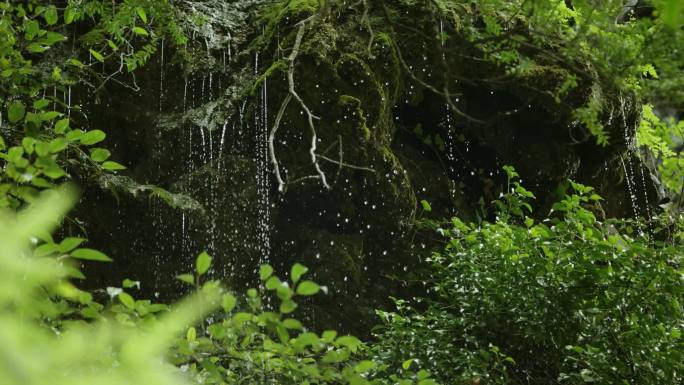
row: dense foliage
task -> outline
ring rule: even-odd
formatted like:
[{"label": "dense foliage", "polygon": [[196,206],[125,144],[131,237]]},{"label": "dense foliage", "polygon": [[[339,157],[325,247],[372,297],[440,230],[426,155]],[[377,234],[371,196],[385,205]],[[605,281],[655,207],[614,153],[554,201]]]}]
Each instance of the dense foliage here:
[{"label": "dense foliage", "polygon": [[[491,384],[676,384],[684,382],[682,233],[684,124],[678,119],[684,100],[683,6],[676,0],[653,0],[647,17],[631,18],[622,1],[555,1],[462,0],[328,1],[316,0],[240,1],[242,21],[218,20],[208,13],[217,2],[154,0],[0,1],[0,382],[11,384],[149,384],[368,384],[433,385],[438,383]],[[209,70],[219,62],[196,53],[197,46],[211,50],[217,23],[247,25],[255,19],[259,27],[240,32],[244,51],[269,55],[273,60],[237,88],[240,97],[248,97],[268,80],[285,94],[270,137],[270,163],[282,191],[288,182],[274,144],[277,126],[286,114],[306,116],[313,138],[305,170],[329,188],[320,160],[366,172],[373,169],[343,162],[340,136],[340,161],[316,155],[317,135],[327,135],[308,106],[312,93],[294,91],[306,79],[303,66],[316,64],[336,77],[359,76],[368,86],[347,90],[327,112],[349,111],[359,125],[352,131],[391,162],[396,161],[387,135],[394,130],[392,110],[399,100],[437,95],[455,117],[479,129],[484,117],[459,97],[465,88],[519,84],[581,127],[577,143],[592,141],[621,159],[636,153],[649,170],[661,198],[671,200],[661,215],[644,219],[602,219],[602,199],[589,187],[572,182],[544,221],[531,219],[534,195],[522,186],[514,169],[507,166],[507,193],[494,202],[498,215],[495,221],[432,223],[445,241],[416,276],[429,290],[423,298],[395,299],[396,312],[378,311],[381,324],[372,343],[330,330],[313,331],[292,316],[301,302],[325,289],[304,276],[309,269],[296,263],[283,281],[268,264],[260,267],[258,286],[239,296],[208,277],[213,258],[204,252],[197,258],[194,273],[177,276],[197,293],[174,306],[134,297],[141,283],[127,278],[120,286],[87,291],[78,288],[83,263],[111,263],[109,256],[88,247],[84,236],[52,236],[77,199],[72,189],[60,187],[66,180],[125,180],[130,191],[146,191],[180,207],[191,205],[157,186],[138,184],[117,174],[125,170],[105,144],[106,132],[89,126],[88,111],[72,101],[72,95],[97,101],[112,83],[137,93],[136,74],[155,56],[160,45],[170,46],[185,72]],[[421,140],[444,150],[444,138],[420,131]],[[429,58],[431,70],[418,71]]]},{"label": "dense foliage", "polygon": [[[446,238],[446,248],[430,257],[427,277],[431,296],[417,301],[396,300],[398,313],[379,312],[385,322],[379,335],[379,355],[391,363],[407,355],[431,370],[446,383],[542,384],[556,383],[573,384],[591,383],[612,384],[673,384],[682,382],[684,301],[681,244],[664,242],[643,225],[631,221],[611,220],[599,223],[592,211],[602,199],[589,188],[573,182],[571,193],[555,205],[548,218],[537,223],[525,215],[532,194],[516,183],[515,188],[499,202],[500,218],[496,223],[466,224],[457,219],[438,231]],[[515,171],[508,169],[509,175],[515,177]]]},{"label": "dense foliage", "polygon": [[0,212],[0,226],[9,230],[0,234],[3,246],[0,250],[0,327],[1,354],[0,377],[5,384],[41,384],[49,377],[54,384],[180,384],[191,382],[217,384],[388,384],[392,383],[430,385],[436,384],[427,371],[404,370],[386,378],[373,374],[383,368],[368,358],[366,346],[355,337],[328,330],[319,335],[306,329],[301,322],[288,316],[298,307],[294,299],[314,295],[322,289],[319,285],[303,278],[308,269],[298,263],[291,268],[289,283],[274,276],[272,267],[263,264],[260,270],[261,290],[249,289],[246,296],[239,299],[222,289],[218,281],[200,282],[211,266],[212,258],[204,252],[196,259],[195,273],[179,275],[178,279],[197,287],[197,295],[173,307],[134,298],[131,294],[140,283],[126,279],[120,287],[107,287],[104,303],[98,303],[95,295],[78,289],[69,282],[69,277],[82,276],[75,262],[80,259],[107,262],[107,257],[95,250],[77,248],[83,239],[67,238],[57,244],[47,232],[56,226],[73,200],[73,191],[64,190],[46,194],[18,216],[6,211]]}]

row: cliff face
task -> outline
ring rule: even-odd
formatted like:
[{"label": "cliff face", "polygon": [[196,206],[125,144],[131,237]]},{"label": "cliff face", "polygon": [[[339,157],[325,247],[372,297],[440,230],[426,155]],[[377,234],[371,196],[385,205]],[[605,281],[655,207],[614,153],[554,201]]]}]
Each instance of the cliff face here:
[{"label": "cliff face", "polygon": [[[91,267],[92,284],[116,284],[124,277],[140,279],[146,292],[174,298],[183,290],[167,278],[190,269],[195,255],[205,249],[216,258],[215,274],[234,286],[255,284],[258,265],[267,261],[284,272],[295,260],[310,267],[318,281],[329,286],[329,295],[309,305],[346,311],[311,311],[319,325],[353,327],[371,319],[372,309],[398,290],[420,290],[397,279],[411,273],[438,242],[433,233],[416,225],[420,219],[457,215],[469,220],[493,216],[490,204],[506,188],[502,165],[512,165],[520,172],[525,186],[536,193],[539,212],[546,212],[568,178],[596,187],[600,194],[611,198],[602,210],[611,216],[628,216],[652,204],[641,166],[626,149],[637,118],[635,101],[605,86],[601,96],[609,108],[598,117],[611,137],[608,147],[598,146],[572,112],[595,96],[602,75],[589,72],[578,63],[553,61],[552,49],[519,48],[540,64],[531,73],[515,74],[486,58],[485,48],[446,17],[427,7],[389,2],[381,7],[335,6],[321,10],[315,1],[288,2],[286,7],[256,2],[197,2],[192,14],[206,16],[195,32],[193,46],[182,60],[168,47],[137,77],[138,92],[112,86],[96,102],[83,103],[91,124],[108,132],[115,156],[130,167],[127,175],[137,182],[158,185],[180,195],[166,199],[179,204],[174,208],[159,200],[141,200],[130,194],[109,195],[106,190],[136,192],[143,187],[110,179],[105,190],[95,185],[86,186],[80,214],[92,241],[116,260],[115,270]],[[578,85],[561,97],[557,96],[570,75]],[[421,200],[429,202],[433,211],[424,211]]]}]

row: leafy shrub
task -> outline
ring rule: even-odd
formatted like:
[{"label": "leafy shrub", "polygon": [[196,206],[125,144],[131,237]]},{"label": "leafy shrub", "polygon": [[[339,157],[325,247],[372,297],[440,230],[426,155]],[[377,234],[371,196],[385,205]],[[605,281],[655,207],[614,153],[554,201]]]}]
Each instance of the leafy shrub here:
[{"label": "leafy shrub", "polygon": [[[401,356],[410,357],[424,365],[445,383],[548,384],[552,383],[649,384],[675,384],[684,381],[684,342],[681,329],[683,320],[682,261],[681,245],[658,242],[636,224],[621,220],[598,222],[592,211],[602,199],[588,187],[572,182],[574,193],[555,204],[549,218],[538,224],[523,214],[524,201],[533,197],[518,184],[499,202],[500,216],[496,223],[466,224],[456,218],[440,231],[446,239],[445,248],[430,258],[429,281],[432,296],[411,303],[397,299],[397,313],[379,312],[384,322],[378,333],[377,357],[380,362],[398,362]],[[514,181],[517,174],[510,168],[509,175]]]},{"label": "leafy shrub", "polygon": [[[94,294],[77,289],[68,279],[84,277],[76,265],[77,260],[111,261],[99,251],[79,247],[84,240],[79,238],[67,238],[57,243],[49,233],[74,200],[73,193],[47,190],[41,198],[20,213],[0,210],[0,292],[0,384],[43,384],[47,378],[51,384],[117,385],[122,384],[168,385],[193,383],[212,384],[321,384],[381,385],[392,383],[430,385],[436,384],[427,371],[404,370],[387,378],[376,375],[385,368],[366,358],[369,348],[355,337],[329,330],[319,334],[310,331],[290,315],[297,307],[296,298],[314,295],[322,289],[317,283],[303,278],[308,269],[297,263],[291,268],[289,283],[274,276],[272,267],[265,265],[260,268],[261,290],[249,289],[243,301],[221,288],[219,281],[203,280],[211,266],[212,258],[204,252],[197,258],[194,274],[183,274],[177,278],[195,286],[198,293],[177,305],[168,306],[134,298],[132,292],[139,282],[124,280],[121,287],[108,287],[104,305],[98,302]],[[279,306],[271,305],[269,294],[279,300]]]}]

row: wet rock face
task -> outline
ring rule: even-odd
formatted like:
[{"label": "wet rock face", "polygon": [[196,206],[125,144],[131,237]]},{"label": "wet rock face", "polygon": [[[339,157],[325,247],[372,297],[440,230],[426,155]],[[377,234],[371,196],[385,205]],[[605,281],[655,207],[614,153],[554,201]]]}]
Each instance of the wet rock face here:
[{"label": "wet rock face", "polygon": [[[535,192],[540,213],[545,213],[563,181],[570,178],[598,187],[600,193],[611,195],[607,215],[631,215],[629,191],[615,164],[625,149],[625,141],[615,140],[609,148],[600,148],[573,123],[569,109],[550,100],[549,96],[512,81],[494,86],[476,81],[481,76],[496,78],[503,70],[456,58],[447,68],[469,69],[453,76],[475,79],[459,86],[457,105],[478,123],[455,114],[443,97],[416,82],[393,57],[389,43],[379,41],[368,58],[358,54],[368,44],[364,37],[336,33],[353,24],[353,17],[312,26],[303,44],[294,75],[297,93],[315,116],[317,162],[331,188],[326,190],[310,157],[311,131],[302,105],[293,100],[286,107],[273,144],[285,186],[279,191],[266,141],[288,91],[286,65],[257,81],[281,56],[273,46],[262,47],[259,54],[231,46],[197,52],[214,66],[193,72],[177,65],[156,57],[138,78],[141,92],[113,88],[96,103],[86,104],[92,125],[107,131],[115,157],[130,168],[125,173],[140,182],[153,184],[190,197],[202,205],[203,210],[172,209],[159,200],[125,195],[116,197],[94,185],[86,186],[79,216],[85,224],[92,244],[117,260],[113,267],[89,266],[90,286],[119,285],[123,278],[141,279],[144,295],[173,298],[186,291],[172,277],[192,270],[194,256],[205,249],[215,257],[214,275],[238,290],[257,283],[258,264],[270,262],[283,277],[295,261],[309,266],[315,280],[329,287],[329,293],[308,303],[304,315],[321,327],[364,330],[373,322],[372,308],[386,305],[388,296],[421,289],[404,286],[400,279],[419,268],[419,260],[440,244],[431,232],[415,227],[416,219],[428,217],[437,219],[458,215],[470,221],[494,217],[490,204],[506,187],[501,167],[508,164],[518,168],[525,186]],[[436,77],[442,70],[441,60],[427,45],[404,46],[406,66]],[[283,33],[281,46],[292,46],[294,36]],[[430,202],[433,212],[422,211],[420,200]],[[616,120],[612,132],[624,132],[624,125]],[[283,31],[291,31],[293,26],[281,25]],[[453,52],[473,47],[455,46]],[[630,126],[636,117],[625,118]],[[229,48],[231,57],[223,64]]]}]

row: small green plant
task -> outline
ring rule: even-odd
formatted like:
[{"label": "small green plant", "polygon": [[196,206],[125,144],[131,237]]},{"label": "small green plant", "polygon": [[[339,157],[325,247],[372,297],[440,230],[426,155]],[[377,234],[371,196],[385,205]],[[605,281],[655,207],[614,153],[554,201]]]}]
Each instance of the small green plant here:
[{"label": "small green plant", "polygon": [[[349,335],[339,335],[335,330],[326,330],[319,334],[309,330],[291,314],[297,309],[296,300],[317,294],[322,289],[317,283],[303,278],[309,269],[301,264],[294,264],[290,271],[290,280],[282,280],[274,274],[274,269],[269,265],[262,265],[259,271],[260,287],[247,290],[246,297],[239,299],[229,292],[222,295],[222,311],[211,315],[200,330],[189,326],[184,338],[178,339],[171,355],[172,362],[186,370],[190,377],[200,383],[216,384],[237,383],[260,384],[385,384],[400,380],[402,385],[414,384],[412,377],[421,385],[436,384],[426,371],[415,373],[406,370],[403,377],[396,375],[389,379],[376,375],[382,368],[375,362],[367,358],[368,347],[357,338]],[[202,284],[201,279],[210,268],[211,258],[205,252],[197,258],[195,273],[179,275],[178,279],[199,288],[216,287],[219,282],[209,281]]]},{"label": "small green plant", "polygon": [[[196,293],[179,304],[168,306],[133,297],[133,291],[140,283],[126,278],[119,287],[108,287],[102,303],[91,293],[78,289],[70,280],[84,278],[76,261],[112,262],[106,255],[96,250],[80,247],[84,239],[72,237],[57,242],[50,234],[74,200],[74,192],[48,190],[25,210],[18,213],[5,209],[0,213],[0,247],[0,357],[0,384],[43,384],[48,377],[51,384],[117,385],[121,384],[178,385],[192,383],[215,384],[339,384],[361,385],[410,384],[436,385],[426,370],[413,371],[408,366],[398,373],[384,377],[384,367],[369,358],[369,347],[356,337],[327,330],[319,334],[305,328],[292,314],[297,308],[296,300],[315,295],[323,288],[305,277],[308,269],[300,264],[292,265],[289,280],[280,280],[269,265],[260,266],[260,289],[248,289],[245,297],[238,297],[222,288],[219,281],[206,278],[213,260],[206,252],[196,258],[194,274],[181,274],[178,279],[194,286]],[[280,302],[275,311],[270,304],[274,298]]]}]

